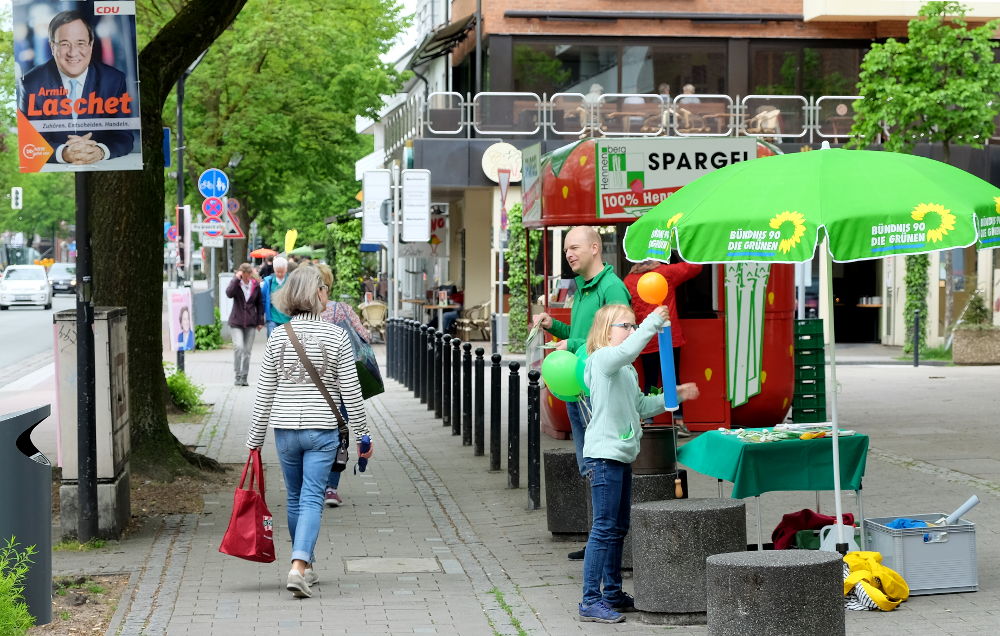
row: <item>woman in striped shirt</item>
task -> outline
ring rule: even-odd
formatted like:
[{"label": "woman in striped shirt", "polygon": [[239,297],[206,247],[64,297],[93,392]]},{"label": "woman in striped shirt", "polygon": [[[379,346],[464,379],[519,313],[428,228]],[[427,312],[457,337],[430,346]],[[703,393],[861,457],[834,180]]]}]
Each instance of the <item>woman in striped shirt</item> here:
[{"label": "woman in striped shirt", "polygon": [[[273,429],[286,488],[288,525],[292,540],[292,567],[287,578],[286,588],[299,598],[311,597],[311,586],[319,581],[313,565],[324,500],[324,487],[340,442],[336,416],[300,361],[286,328],[282,327],[273,332],[267,343],[260,373],[246,445],[252,449],[262,447],[268,427]],[[369,432],[351,344],[344,330],[321,319],[319,315],[325,308],[328,290],[315,267],[296,268],[273,299],[279,310],[293,317],[289,324],[333,399],[344,407],[349,423],[358,439]],[[371,457],[371,450],[362,455],[358,448],[358,457]]]}]

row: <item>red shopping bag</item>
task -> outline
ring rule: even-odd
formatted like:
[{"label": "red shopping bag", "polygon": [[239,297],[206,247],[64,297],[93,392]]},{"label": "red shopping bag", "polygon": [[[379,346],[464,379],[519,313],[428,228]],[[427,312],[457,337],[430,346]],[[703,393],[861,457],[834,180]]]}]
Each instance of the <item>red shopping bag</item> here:
[{"label": "red shopping bag", "polygon": [[[276,560],[272,534],[273,526],[272,518],[265,501],[265,489],[262,463],[259,448],[251,451],[241,477],[239,487],[235,490],[231,519],[219,549],[221,553],[256,562],[268,563]],[[249,471],[250,479],[248,487],[243,488]]]}]

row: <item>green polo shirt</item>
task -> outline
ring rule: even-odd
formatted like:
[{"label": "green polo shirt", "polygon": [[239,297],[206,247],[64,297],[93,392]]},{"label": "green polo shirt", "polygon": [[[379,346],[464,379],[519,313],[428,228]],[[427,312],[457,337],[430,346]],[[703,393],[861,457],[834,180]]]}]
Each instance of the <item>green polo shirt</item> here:
[{"label": "green polo shirt", "polygon": [[616,275],[610,265],[605,264],[604,269],[588,282],[580,276],[576,277],[577,290],[573,298],[570,325],[554,319],[548,332],[558,338],[567,340],[567,350],[574,352],[585,343],[595,315],[599,308],[608,304],[622,304],[630,307],[631,296],[623,281]]}]

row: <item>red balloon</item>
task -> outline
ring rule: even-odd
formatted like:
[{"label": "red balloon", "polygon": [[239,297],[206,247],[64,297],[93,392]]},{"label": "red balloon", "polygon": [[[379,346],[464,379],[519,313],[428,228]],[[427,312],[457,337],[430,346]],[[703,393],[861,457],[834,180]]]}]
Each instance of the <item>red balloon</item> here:
[{"label": "red balloon", "polygon": [[647,303],[654,305],[662,305],[666,298],[668,293],[668,284],[664,276],[657,272],[648,272],[641,276],[637,282],[637,292],[641,299]]}]

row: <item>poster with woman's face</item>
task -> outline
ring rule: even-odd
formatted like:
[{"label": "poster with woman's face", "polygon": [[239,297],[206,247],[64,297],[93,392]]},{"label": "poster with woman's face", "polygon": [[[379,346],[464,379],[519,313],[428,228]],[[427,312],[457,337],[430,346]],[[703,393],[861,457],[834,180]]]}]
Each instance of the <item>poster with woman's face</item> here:
[{"label": "poster with woman's face", "polygon": [[173,351],[184,351],[193,350],[195,345],[191,293],[189,288],[169,289],[169,318],[170,335]]}]

